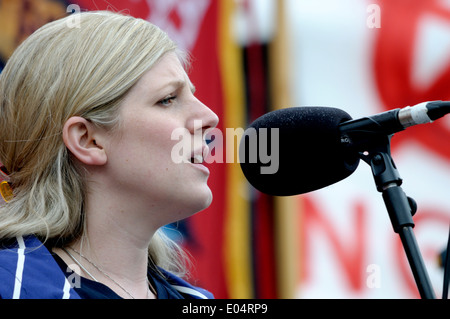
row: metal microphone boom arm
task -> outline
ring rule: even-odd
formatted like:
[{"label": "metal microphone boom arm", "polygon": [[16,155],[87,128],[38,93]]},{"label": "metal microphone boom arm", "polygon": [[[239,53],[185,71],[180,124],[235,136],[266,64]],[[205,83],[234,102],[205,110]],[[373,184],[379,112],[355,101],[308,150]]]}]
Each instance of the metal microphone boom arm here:
[{"label": "metal microphone boom arm", "polygon": [[367,132],[366,138],[363,138],[359,130],[357,138],[360,143],[351,144],[355,137],[351,136],[347,131],[341,139],[343,143],[347,143],[351,147],[357,145],[360,158],[368,164],[371,168],[377,190],[381,193],[393,227],[394,231],[399,234],[415,280],[421,298],[426,299],[435,299],[435,294],[413,231],[414,223],[412,216],[416,211],[417,207],[414,200],[406,195],[401,187],[402,180],[391,156],[390,146],[390,142],[392,135],[379,134],[371,132]]}]

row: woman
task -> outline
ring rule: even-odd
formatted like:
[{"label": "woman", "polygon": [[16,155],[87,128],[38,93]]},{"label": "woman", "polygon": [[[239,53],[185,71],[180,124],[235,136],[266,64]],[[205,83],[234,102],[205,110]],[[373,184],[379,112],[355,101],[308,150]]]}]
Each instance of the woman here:
[{"label": "woman", "polygon": [[[12,197],[3,191],[7,201],[0,209],[0,297],[7,298],[210,298],[210,292],[190,285],[182,279],[186,258],[181,248],[167,238],[160,229],[164,225],[187,217],[207,207],[213,198],[207,184],[209,172],[202,162],[208,151],[204,135],[218,124],[217,116],[197,99],[184,67],[186,60],[166,34],[147,21],[109,12],[88,12],[79,14],[79,27],[74,27],[67,18],[47,24],[30,36],[15,52],[0,76],[0,159],[12,190]],[[182,139],[173,138],[173,131],[182,129],[185,133]],[[180,143],[191,152],[172,152],[175,146],[180,147]],[[174,154],[182,156],[182,160],[173,158]]]}]

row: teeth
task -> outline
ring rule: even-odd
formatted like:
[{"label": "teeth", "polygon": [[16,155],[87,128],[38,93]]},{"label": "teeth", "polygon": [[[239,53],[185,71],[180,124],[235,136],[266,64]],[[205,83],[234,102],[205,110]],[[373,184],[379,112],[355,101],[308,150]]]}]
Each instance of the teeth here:
[{"label": "teeth", "polygon": [[202,163],[203,161],[203,156],[201,155],[195,155],[191,158],[191,162],[194,163]]}]

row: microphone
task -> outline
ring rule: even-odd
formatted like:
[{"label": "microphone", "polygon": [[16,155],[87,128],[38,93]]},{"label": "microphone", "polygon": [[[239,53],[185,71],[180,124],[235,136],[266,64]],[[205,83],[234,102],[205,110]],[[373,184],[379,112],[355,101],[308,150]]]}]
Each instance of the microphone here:
[{"label": "microphone", "polygon": [[349,114],[340,109],[328,107],[293,107],[269,112],[255,120],[247,129],[241,139],[239,147],[239,161],[244,175],[251,185],[263,193],[276,196],[287,196],[301,194],[317,190],[335,183],[348,177],[357,169],[360,159],[360,153],[366,144],[378,136],[388,136],[414,125],[430,123],[450,112],[450,102],[435,101],[421,103],[417,105],[388,111],[368,117],[353,120]]},{"label": "microphone", "polygon": [[[286,196],[300,194],[315,190],[337,182],[351,175],[356,169],[359,163],[359,157],[357,152],[348,151],[340,141],[339,124],[352,119],[350,115],[339,109],[327,107],[293,107],[270,112],[255,120],[243,134],[239,147],[239,159],[242,171],[250,184],[260,191],[269,195]],[[266,150],[270,150],[271,160],[270,165],[274,166],[275,161],[277,170],[267,175],[263,169],[269,165],[260,155]]]}]

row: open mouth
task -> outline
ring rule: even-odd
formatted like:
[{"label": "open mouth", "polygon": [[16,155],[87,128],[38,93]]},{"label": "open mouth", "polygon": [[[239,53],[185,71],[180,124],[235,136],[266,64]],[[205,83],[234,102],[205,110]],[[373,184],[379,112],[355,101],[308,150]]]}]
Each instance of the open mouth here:
[{"label": "open mouth", "polygon": [[207,145],[204,145],[200,148],[195,150],[191,153],[190,162],[194,164],[201,164],[205,162],[205,160],[209,153],[209,149]]},{"label": "open mouth", "polygon": [[198,164],[204,163],[203,162],[204,160],[202,155],[198,154],[199,155],[195,155],[190,158],[191,163]]}]

